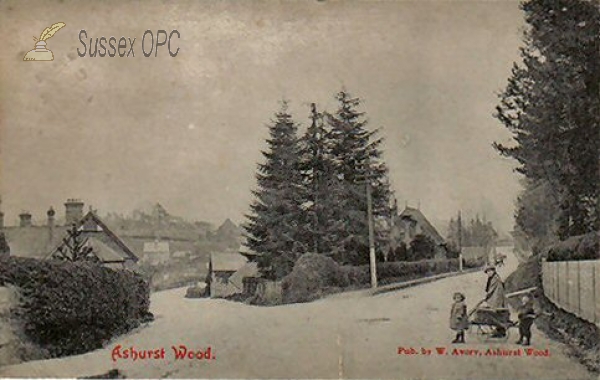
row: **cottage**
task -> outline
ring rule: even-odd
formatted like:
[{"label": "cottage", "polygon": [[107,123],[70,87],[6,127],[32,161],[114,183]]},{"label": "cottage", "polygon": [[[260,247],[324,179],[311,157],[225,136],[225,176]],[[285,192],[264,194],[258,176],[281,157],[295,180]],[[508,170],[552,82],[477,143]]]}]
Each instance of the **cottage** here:
[{"label": "cottage", "polygon": [[445,241],[436,229],[427,219],[419,209],[406,206],[404,210],[400,214],[395,216],[391,230],[391,239],[395,246],[404,243],[408,247],[417,235],[424,235],[433,241],[435,248],[435,258],[445,258],[447,253]]},{"label": "cottage", "polygon": [[[89,211],[76,225],[78,231],[83,232],[80,236],[83,241],[86,241],[86,246],[91,247],[93,253],[100,261],[105,266],[117,269],[124,269],[137,270],[138,257],[127,247],[124,242],[107,227],[93,211]],[[58,255],[60,250],[64,249],[66,243],[63,240],[47,257],[52,257]]]},{"label": "cottage", "polygon": [[59,248],[64,246],[64,240],[68,235],[68,231],[74,224],[81,233],[81,237],[97,256],[103,264],[110,267],[135,269],[138,258],[117,235],[108,228],[93,211],[88,212],[84,217],[83,212],[84,203],[75,199],[69,199],[65,204],[65,213],[61,224],[55,219],[56,213],[52,207],[46,213],[47,218],[44,224],[37,225],[33,223],[31,213],[23,212],[19,215],[20,221],[18,226],[5,226],[0,213],[0,227],[3,231],[12,256],[35,258],[42,259],[51,257],[57,254]]},{"label": "cottage", "polygon": [[258,277],[258,270],[256,262],[249,262],[246,257],[238,253],[211,253],[209,264],[209,272],[207,278],[207,284],[211,298],[221,298],[241,293],[249,293],[255,284],[247,279]]}]

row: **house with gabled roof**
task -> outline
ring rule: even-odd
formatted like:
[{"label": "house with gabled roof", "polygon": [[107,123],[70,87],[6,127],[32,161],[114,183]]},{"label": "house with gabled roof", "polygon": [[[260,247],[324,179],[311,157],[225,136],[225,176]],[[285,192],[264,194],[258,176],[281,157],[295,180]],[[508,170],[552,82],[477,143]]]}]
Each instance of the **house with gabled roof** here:
[{"label": "house with gabled roof", "polygon": [[[80,236],[83,241],[86,241],[86,246],[91,247],[94,255],[99,259],[101,264],[105,266],[117,269],[125,269],[136,270],[137,266],[138,258],[120,238],[110,230],[91,209],[81,220],[76,223],[76,228],[83,233]],[[65,245],[64,240],[50,252],[47,257],[50,258],[58,254]]]},{"label": "house with gabled roof", "polygon": [[75,199],[69,199],[65,204],[65,212],[64,219],[60,218],[61,222],[56,221],[54,208],[50,208],[46,214],[47,218],[46,223],[34,224],[31,214],[24,211],[19,215],[20,223],[15,226],[6,226],[0,217],[0,227],[4,233],[12,256],[45,259],[52,257],[65,244],[64,240],[68,235],[69,228],[74,224],[82,233],[82,240],[87,239],[87,244],[99,258],[102,264],[109,267],[118,268],[136,269],[138,258],[128,246],[112,231],[106,225],[91,209],[87,214],[83,216],[83,209],[84,203]]},{"label": "house with gabled roof", "polygon": [[241,293],[249,293],[247,278],[258,278],[258,268],[256,262],[251,262],[244,256],[239,253],[229,252],[220,252],[218,253],[211,253],[208,265],[207,287],[211,298],[222,298]]},{"label": "house with gabled roof", "polygon": [[431,239],[435,246],[435,258],[445,258],[447,253],[446,244],[444,239],[433,225],[428,220],[420,210],[420,209],[407,206],[400,214],[394,216],[394,222],[391,229],[391,239],[396,244],[404,243],[408,247],[413,240],[418,235],[423,235]]}]

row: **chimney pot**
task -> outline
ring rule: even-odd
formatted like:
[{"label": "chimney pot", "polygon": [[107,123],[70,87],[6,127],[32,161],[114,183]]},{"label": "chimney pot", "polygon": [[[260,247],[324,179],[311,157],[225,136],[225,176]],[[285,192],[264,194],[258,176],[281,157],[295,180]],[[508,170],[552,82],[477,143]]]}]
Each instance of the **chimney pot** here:
[{"label": "chimney pot", "polygon": [[65,205],[65,221],[66,225],[70,225],[79,222],[83,217],[83,210],[84,204],[81,200],[72,198],[67,200],[64,205]]},{"label": "chimney pot", "polygon": [[53,227],[54,226],[55,218],[55,212],[53,208],[51,206],[50,208],[47,212],[47,223],[49,227]]},{"label": "chimney pot", "polygon": [[32,226],[32,217],[30,213],[28,212],[23,212],[19,215],[20,221],[20,227],[28,227]]}]

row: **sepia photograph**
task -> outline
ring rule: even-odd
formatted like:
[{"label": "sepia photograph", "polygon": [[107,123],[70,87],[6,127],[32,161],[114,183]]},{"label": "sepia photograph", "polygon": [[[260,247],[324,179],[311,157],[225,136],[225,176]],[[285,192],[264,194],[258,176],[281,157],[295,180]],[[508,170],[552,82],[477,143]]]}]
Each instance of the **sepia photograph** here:
[{"label": "sepia photograph", "polygon": [[148,1],[0,0],[0,218],[0,378],[137,379],[254,379],[591,380],[600,378],[600,6],[597,0],[267,0]]}]

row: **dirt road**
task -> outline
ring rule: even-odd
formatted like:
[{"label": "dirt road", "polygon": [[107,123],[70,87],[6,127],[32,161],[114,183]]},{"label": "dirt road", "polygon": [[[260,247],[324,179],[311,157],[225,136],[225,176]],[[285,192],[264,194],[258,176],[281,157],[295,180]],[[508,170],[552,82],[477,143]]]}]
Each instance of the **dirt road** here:
[{"label": "dirt road", "polygon": [[[550,356],[527,357],[521,346],[516,345],[517,331],[513,329],[508,342],[479,341],[475,334],[468,333],[466,345],[450,345],[453,335],[448,328],[448,315],[453,291],[465,292],[468,306],[474,305],[483,295],[485,275],[479,272],[444,279],[420,286],[374,296],[365,291],[345,293],[311,303],[273,307],[257,307],[220,300],[183,298],[184,289],[153,294],[152,309],[157,318],[151,325],[111,342],[105,349],[74,357],[26,363],[0,369],[0,377],[76,377],[100,374],[117,367],[128,377],[156,378],[161,377],[188,378],[355,378],[402,379],[406,378],[435,379],[591,379],[591,375],[574,360],[567,357],[561,344],[550,340],[534,329],[533,348]],[[111,358],[116,345],[137,350],[165,350],[164,358],[139,360]],[[209,346],[211,359],[176,359],[172,347],[181,345],[204,353]],[[504,278],[516,267],[516,261],[508,251],[510,259],[506,266],[499,270]],[[517,353],[522,356],[485,356],[489,349]],[[465,349],[461,355],[453,355],[453,348]],[[442,355],[437,355],[436,346],[448,350]],[[433,350],[431,355],[420,354],[422,348]],[[399,347],[403,347],[403,354],[398,354]],[[419,353],[412,356],[412,349]]]}]

